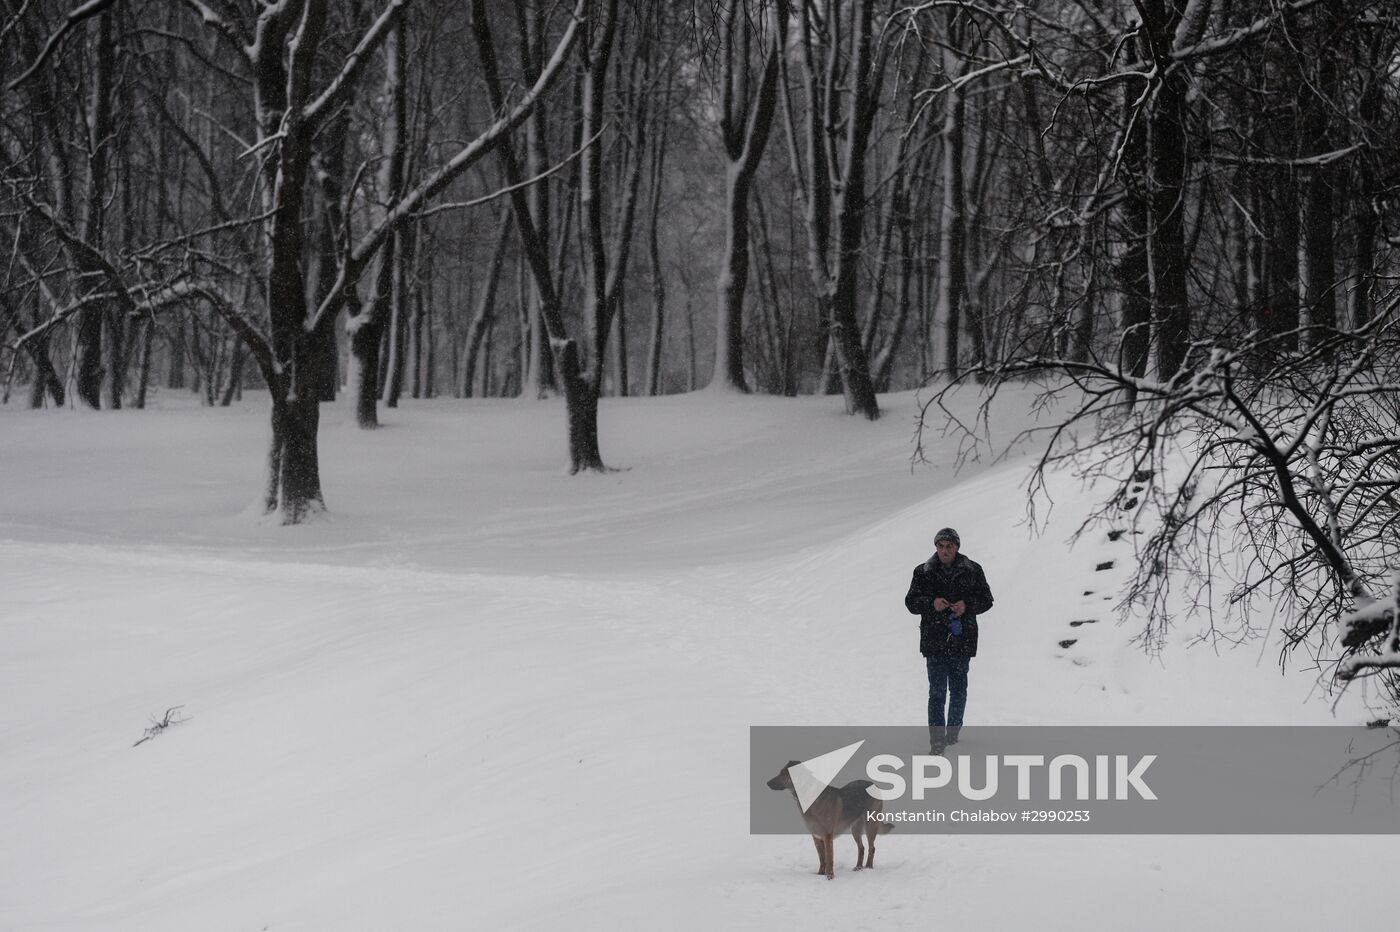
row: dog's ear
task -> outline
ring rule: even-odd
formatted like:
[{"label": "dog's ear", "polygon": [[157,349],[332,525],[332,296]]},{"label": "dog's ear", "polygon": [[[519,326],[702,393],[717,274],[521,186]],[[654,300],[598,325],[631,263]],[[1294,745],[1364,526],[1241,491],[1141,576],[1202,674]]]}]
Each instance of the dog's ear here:
[{"label": "dog's ear", "polygon": [[784,770],[789,769],[800,764],[801,762],[797,760],[791,760],[785,765]]}]

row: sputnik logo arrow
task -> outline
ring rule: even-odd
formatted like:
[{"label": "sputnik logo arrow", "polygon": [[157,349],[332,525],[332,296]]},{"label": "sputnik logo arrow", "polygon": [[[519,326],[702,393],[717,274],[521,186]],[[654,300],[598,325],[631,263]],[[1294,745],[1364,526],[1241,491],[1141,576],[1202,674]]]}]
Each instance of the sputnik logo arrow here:
[{"label": "sputnik logo arrow", "polygon": [[832,782],[846,764],[864,743],[862,740],[791,766],[789,772],[801,809],[805,813],[823,792]]}]

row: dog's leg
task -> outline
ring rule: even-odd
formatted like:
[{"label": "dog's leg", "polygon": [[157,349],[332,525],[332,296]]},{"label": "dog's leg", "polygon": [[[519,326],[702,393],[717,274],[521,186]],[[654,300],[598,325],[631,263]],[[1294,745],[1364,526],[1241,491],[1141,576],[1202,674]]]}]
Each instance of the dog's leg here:
[{"label": "dog's leg", "polygon": [[858,852],[857,863],[853,869],[857,871],[863,869],[865,853],[861,838],[861,827],[858,825],[852,828],[852,836],[857,845]]},{"label": "dog's leg", "polygon": [[825,873],[828,880],[834,879],[834,834],[826,834],[823,840],[825,852]]},{"label": "dog's leg", "polygon": [[819,857],[819,865],[817,874],[826,874],[825,852],[825,848],[821,837],[813,834],[812,839]]},{"label": "dog's leg", "polygon": [[868,850],[866,858],[866,868],[873,868],[873,859],[875,851],[875,841],[878,834],[878,824],[872,824],[867,831]]}]

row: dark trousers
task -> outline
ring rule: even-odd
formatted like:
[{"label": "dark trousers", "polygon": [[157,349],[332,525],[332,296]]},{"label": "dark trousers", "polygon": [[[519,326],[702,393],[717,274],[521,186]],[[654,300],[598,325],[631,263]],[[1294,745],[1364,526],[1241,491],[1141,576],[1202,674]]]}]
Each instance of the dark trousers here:
[{"label": "dark trousers", "polygon": [[[934,656],[926,657],[929,684],[928,721],[930,728],[939,727],[961,728],[963,717],[967,699],[968,672],[971,658],[964,656]],[[947,704],[947,714],[945,723],[945,700]]]}]

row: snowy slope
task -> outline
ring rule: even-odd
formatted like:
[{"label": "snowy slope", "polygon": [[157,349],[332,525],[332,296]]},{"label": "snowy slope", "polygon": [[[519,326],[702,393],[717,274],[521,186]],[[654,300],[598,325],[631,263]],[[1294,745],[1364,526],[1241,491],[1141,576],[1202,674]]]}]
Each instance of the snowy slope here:
[{"label": "snowy slope", "polygon": [[[1127,542],[1064,543],[1089,504],[1083,491],[1065,482],[1046,536],[1032,537],[1023,525],[1023,460],[952,470],[953,451],[937,448],[934,467],[908,468],[914,396],[886,397],[884,420],[872,425],[844,417],[838,400],[692,397],[604,401],[603,454],[620,472],[571,479],[562,474],[560,405],[498,401],[409,403],[367,435],[336,405],[323,418],[322,462],[331,520],[309,528],[268,528],[241,514],[258,489],[266,415],[255,399],[241,409],[103,413],[0,411],[0,914],[0,928],[19,930],[281,930],[561,928],[1039,928],[1313,927],[1333,918],[1347,891],[1388,884],[1386,838],[888,836],[875,872],[850,874],[851,843],[837,842],[838,880],[820,879],[806,839],[747,835],[747,726],[779,723],[918,724],[925,701],[915,622],[901,606],[910,568],[927,556],[936,527],[955,525],[998,596],[973,671],[969,719],[984,723],[1310,723],[1336,720],[1309,674],[1278,675],[1272,644],[1219,653],[1183,634],[1156,660],[1134,651],[1105,602],[1132,552]],[[133,749],[152,716],[178,704],[186,721]],[[1346,898],[1353,919],[1379,919],[1383,903]],[[1027,417],[1025,399],[1007,399],[1007,434]],[[1343,722],[1365,717],[1362,693],[1337,706]]]}]

